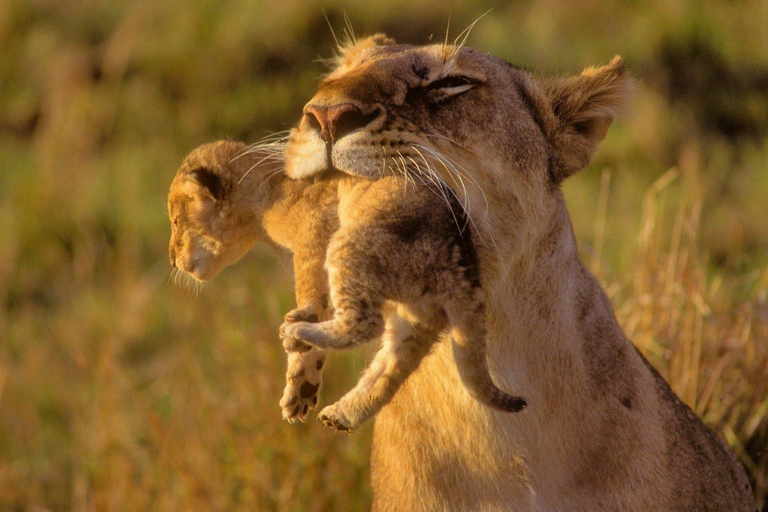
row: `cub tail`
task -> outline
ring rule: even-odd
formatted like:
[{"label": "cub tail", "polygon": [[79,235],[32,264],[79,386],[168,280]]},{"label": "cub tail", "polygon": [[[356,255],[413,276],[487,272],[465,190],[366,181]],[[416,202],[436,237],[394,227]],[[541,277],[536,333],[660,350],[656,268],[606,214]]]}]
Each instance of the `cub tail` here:
[{"label": "cub tail", "polygon": [[519,412],[527,406],[527,402],[525,398],[508,394],[499,388],[494,382],[489,372],[486,356],[486,341],[487,333],[486,329],[484,308],[481,303],[474,311],[448,312],[451,329],[453,355],[462,381],[471,396],[484,405],[505,412]]}]

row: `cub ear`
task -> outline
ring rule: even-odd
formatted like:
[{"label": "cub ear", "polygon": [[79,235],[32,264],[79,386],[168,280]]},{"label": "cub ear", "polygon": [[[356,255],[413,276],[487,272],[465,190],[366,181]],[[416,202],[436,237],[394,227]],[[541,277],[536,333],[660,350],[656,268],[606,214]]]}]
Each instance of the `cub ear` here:
[{"label": "cub ear", "polygon": [[225,189],[224,185],[220,177],[208,168],[204,167],[198,167],[189,172],[189,178],[199,186],[203,193],[217,202],[224,198]]},{"label": "cub ear", "polygon": [[597,145],[604,137],[611,123],[625,102],[630,86],[630,79],[627,75],[625,62],[617,55],[608,65],[585,69],[580,75],[543,82],[544,93],[549,101],[552,117],[548,116],[548,135],[553,152],[552,164],[550,170],[552,180],[557,183],[587,166],[593,155]]}]

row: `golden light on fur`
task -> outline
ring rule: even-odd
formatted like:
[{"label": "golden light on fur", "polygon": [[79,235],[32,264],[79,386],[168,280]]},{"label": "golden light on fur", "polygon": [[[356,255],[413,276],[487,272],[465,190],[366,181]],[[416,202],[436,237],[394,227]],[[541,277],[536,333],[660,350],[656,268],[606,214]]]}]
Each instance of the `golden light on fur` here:
[{"label": "golden light on fur", "polygon": [[[464,398],[446,339],[422,363],[377,418],[372,459],[372,478],[375,510],[509,509],[580,510],[616,509],[639,510],[752,510],[753,504],[745,472],[731,451],[682,402],[622,333],[605,293],[580,261],[559,183],[586,166],[621,107],[629,87],[626,66],[620,58],[572,77],[546,79],[464,46],[446,57],[444,44],[421,47],[375,44],[377,40],[361,40],[319,86],[310,103],[328,106],[345,102],[366,114],[376,112],[337,141],[325,143],[306,117],[291,133],[286,149],[286,172],[295,178],[313,176],[330,168],[376,180],[394,169],[416,180],[425,178],[420,162],[442,154],[427,166],[437,173],[426,176],[448,185],[466,206],[478,235],[483,289],[488,299],[488,350],[490,370],[502,387],[516,390],[533,404],[525,415],[498,416]],[[448,93],[460,84],[473,84],[454,96]]]},{"label": "golden light on fur", "polygon": [[[488,373],[485,349],[485,298],[478,281],[478,262],[464,209],[423,158],[430,180],[409,181],[411,162],[421,171],[423,164],[401,156],[401,173],[375,181],[346,177],[316,183],[291,181],[282,174],[279,138],[251,146],[225,141],[206,144],[192,151],[184,160],[169,190],[168,209],[173,231],[168,252],[177,277],[190,275],[200,282],[214,277],[220,269],[239,260],[258,239],[292,251],[298,307],[287,314],[281,333],[290,356],[287,384],[281,403],[285,419],[304,421],[309,410],[317,406],[322,377],[323,348],[347,348],[377,340],[384,333],[390,334],[356,387],[336,403],[322,410],[320,416],[329,426],[350,432],[378,413],[431,349],[441,331],[451,328],[456,366],[469,393],[482,404],[506,412],[518,412],[527,405],[525,399],[502,392]],[[400,327],[385,329],[384,302],[398,301],[400,312],[389,309],[385,322]],[[402,268],[401,258],[412,262]],[[330,303],[334,315],[328,319]]]}]

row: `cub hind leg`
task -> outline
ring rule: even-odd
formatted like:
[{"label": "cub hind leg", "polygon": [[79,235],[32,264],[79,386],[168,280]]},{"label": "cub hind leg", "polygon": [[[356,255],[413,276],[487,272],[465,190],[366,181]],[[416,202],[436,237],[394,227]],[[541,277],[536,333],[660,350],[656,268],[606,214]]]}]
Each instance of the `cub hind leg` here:
[{"label": "cub hind leg", "polygon": [[320,390],[322,386],[322,369],[325,363],[326,353],[320,349],[313,347],[305,352],[287,352],[287,362],[286,383],[280,403],[283,418],[291,424],[297,420],[304,422],[308,411],[317,405]]},{"label": "cub hind leg", "polygon": [[[282,410],[282,417],[292,424],[295,420],[305,421],[308,411],[314,408],[319,400],[319,393],[322,386],[322,370],[327,356],[324,351],[293,339],[283,339],[283,345],[287,353],[286,385],[281,399],[279,403]],[[298,307],[285,315],[285,322],[295,322],[299,321],[316,322],[328,318],[328,278],[323,266],[325,251],[323,243],[295,247],[293,262],[294,266],[296,303]]]},{"label": "cub hind leg", "polygon": [[376,258],[350,243],[339,243],[328,253],[328,272],[330,284],[330,295],[334,313],[330,320],[318,323],[302,322],[285,322],[281,328],[281,336],[321,348],[346,349],[369,342],[380,337],[384,329],[384,321],[381,310],[384,300],[380,282],[381,276],[366,274],[365,270],[373,267],[370,258]]},{"label": "cub hind leg", "polygon": [[392,398],[406,379],[417,368],[439,337],[439,329],[431,328],[433,324],[413,323],[400,315],[394,313],[387,317],[386,326],[381,347],[355,387],[336,402],[322,409],[317,417],[327,425],[341,431],[352,431],[379,412]]}]

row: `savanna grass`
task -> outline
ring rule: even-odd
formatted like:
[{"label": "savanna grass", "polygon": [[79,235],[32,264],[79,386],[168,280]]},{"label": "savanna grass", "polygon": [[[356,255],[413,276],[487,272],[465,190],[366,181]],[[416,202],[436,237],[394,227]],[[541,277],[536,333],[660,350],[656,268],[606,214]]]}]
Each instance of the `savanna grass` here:
[{"label": "savanna grass", "polygon": [[[275,334],[283,314],[292,307],[291,279],[284,266],[259,250],[194,294],[171,283],[165,194],[181,157],[201,142],[223,138],[252,141],[286,130],[297,120],[324,67],[313,60],[331,55],[334,42],[321,10],[302,1],[166,2],[89,1],[0,1],[0,422],[0,510],[367,510],[370,506],[368,463],[370,426],[351,436],[333,434],[314,420],[300,426],[282,423],[278,405],[286,360]],[[560,1],[501,3],[476,24],[467,44],[547,74],[573,72],[623,54],[639,81],[633,110],[615,123],[592,165],[563,186],[584,257],[605,284],[625,331],[690,406],[736,450],[749,472],[761,508],[768,493],[768,220],[766,216],[768,141],[768,4],[760,1],[585,2],[578,9]],[[342,34],[345,8],[357,34],[385,31],[402,42],[442,40],[451,9],[451,39],[488,9],[480,0],[442,7],[426,1],[348,3],[332,0],[324,4],[330,23]],[[329,360],[322,400],[328,404],[353,385],[366,362],[365,354],[343,354]]]}]

